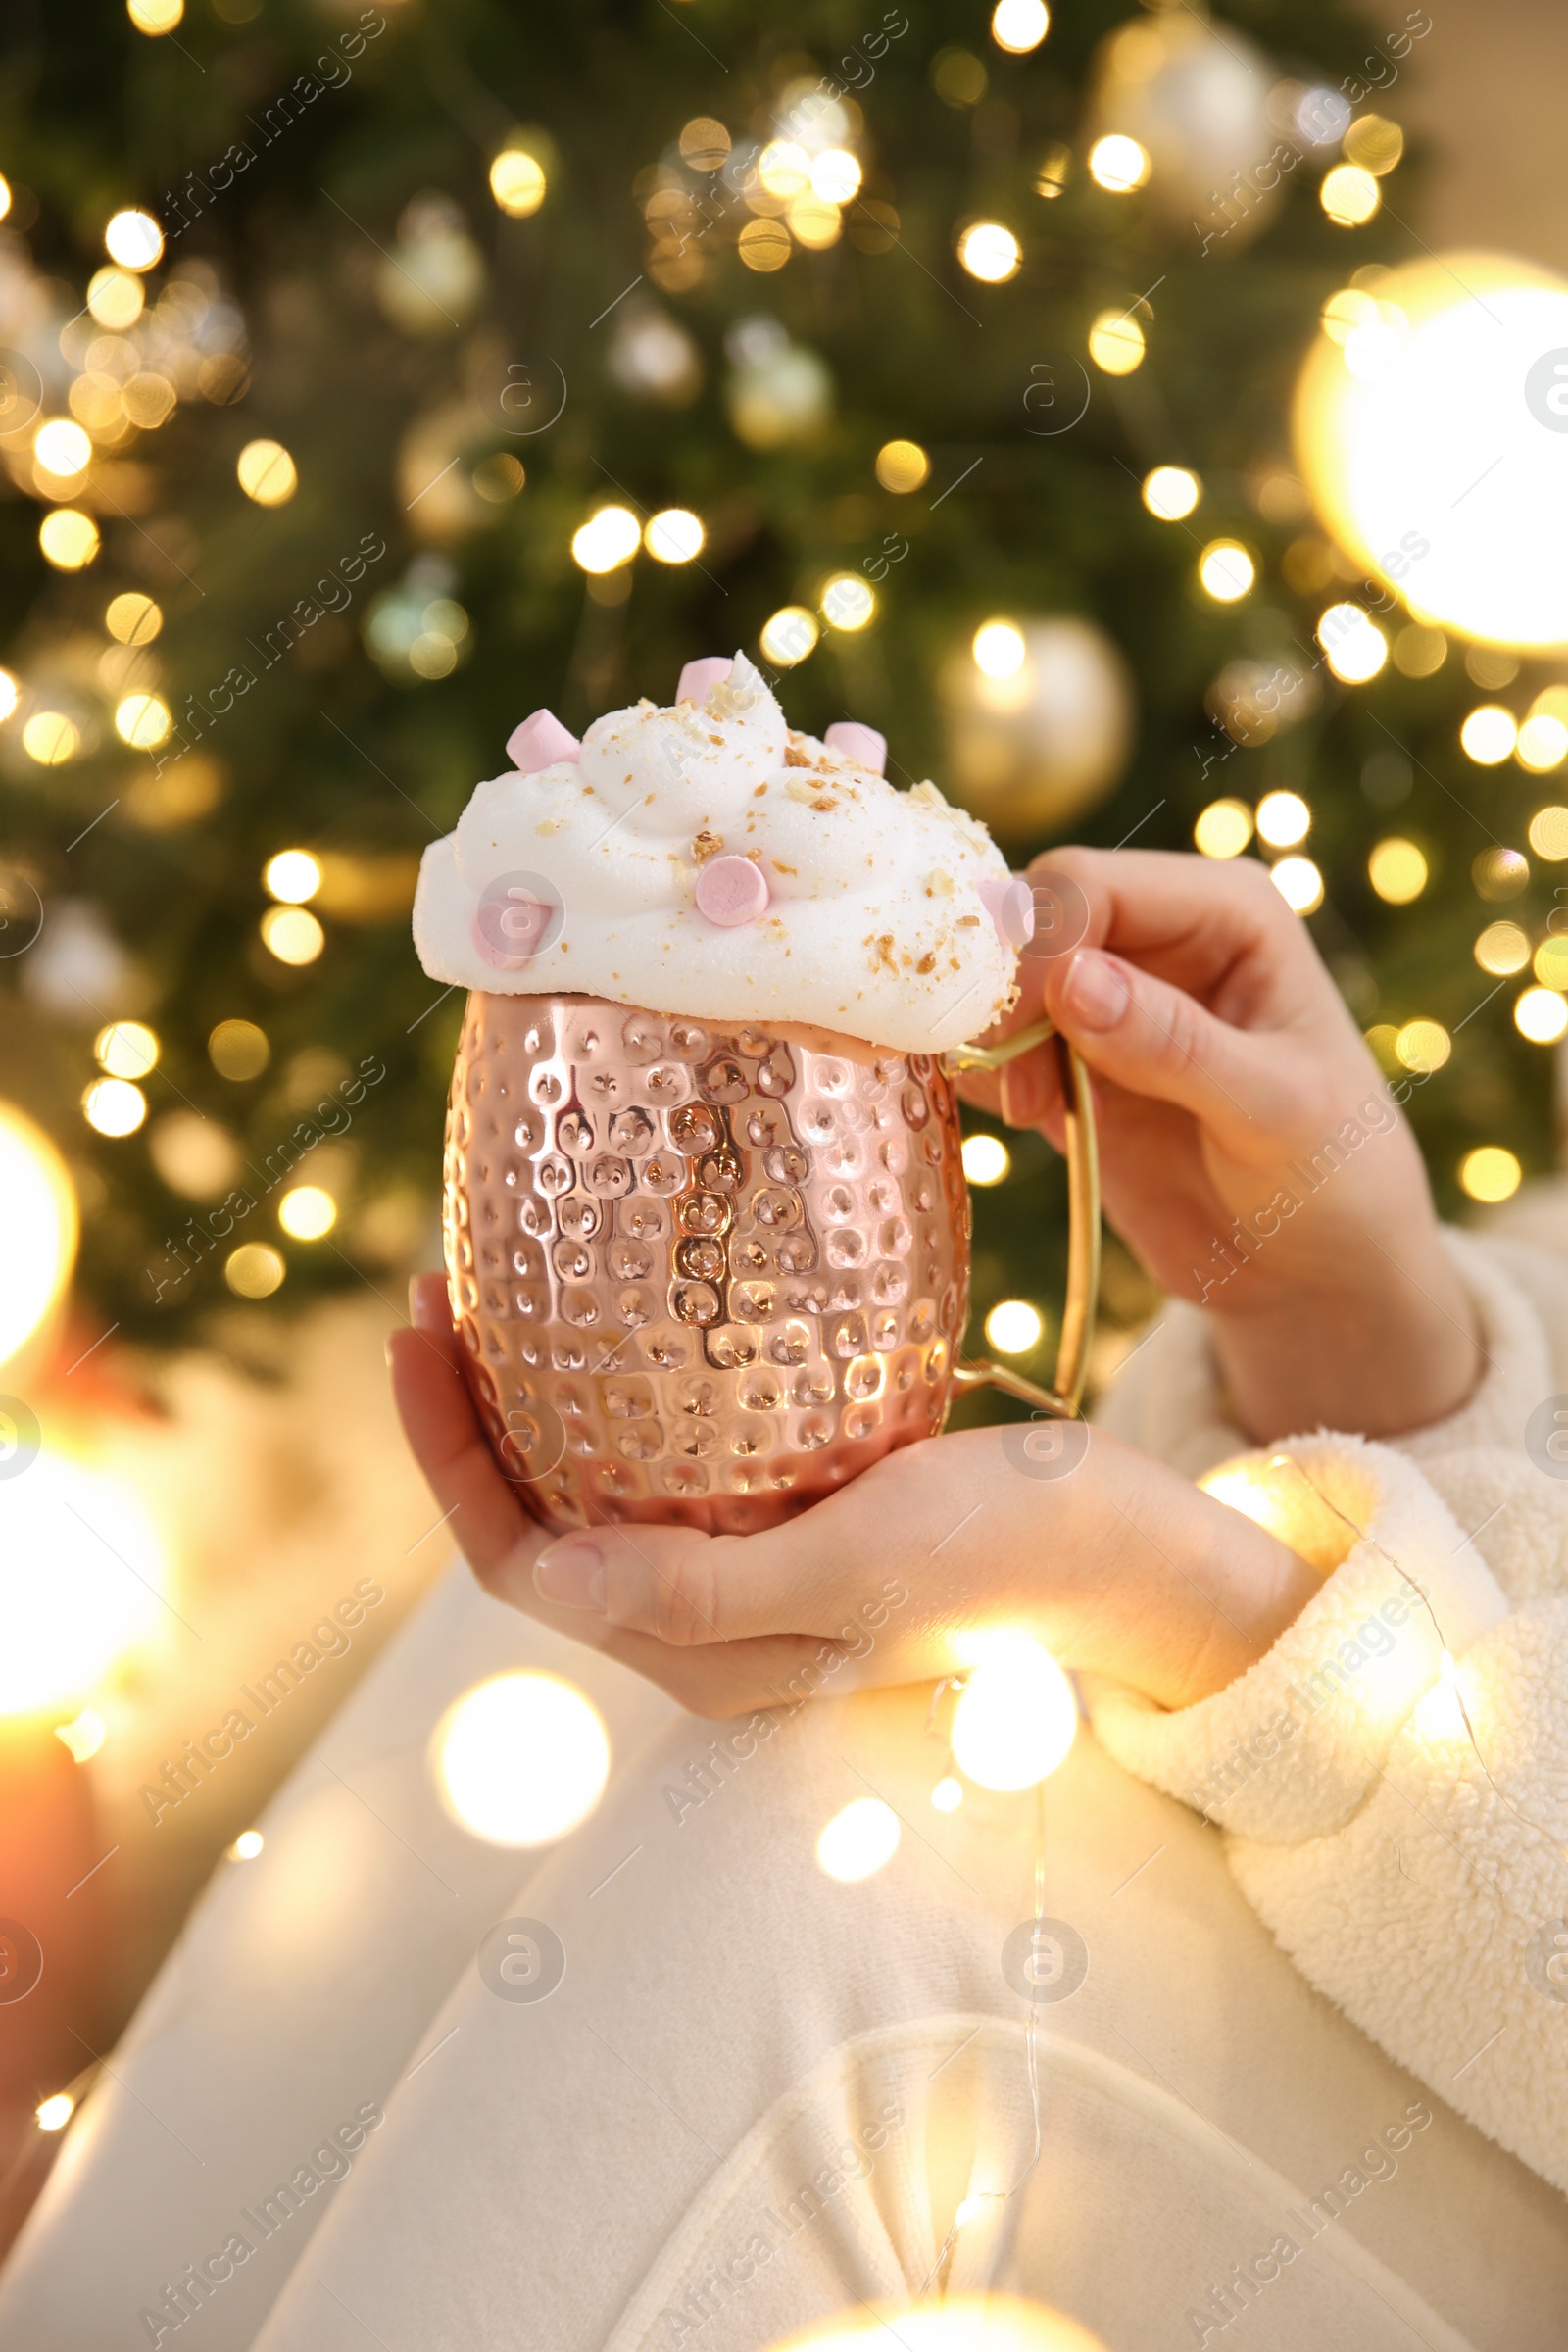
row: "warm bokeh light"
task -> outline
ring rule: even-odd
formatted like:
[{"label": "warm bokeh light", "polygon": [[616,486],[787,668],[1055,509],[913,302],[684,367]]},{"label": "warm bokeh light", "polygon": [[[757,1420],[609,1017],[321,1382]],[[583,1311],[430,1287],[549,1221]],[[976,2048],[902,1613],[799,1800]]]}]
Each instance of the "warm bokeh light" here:
[{"label": "warm bokeh light", "polygon": [[143,1023],[122,1019],[100,1028],[94,1041],[93,1052],[101,1069],[112,1077],[134,1080],[145,1078],[158,1063],[162,1047],[157,1034]]},{"label": "warm bokeh light", "polygon": [[1020,1299],[1005,1299],[993,1306],[985,1320],[985,1335],[989,1345],[1003,1354],[1021,1355],[1029,1353],[1039,1345],[1044,1329],[1043,1319],[1038,1309],[1028,1301]]},{"label": "warm bokeh light", "polygon": [[1473,949],[1474,959],[1481,968],[1495,976],[1509,976],[1525,969],[1531,962],[1531,946],[1528,936],[1517,923],[1500,919],[1487,926],[1475,941]]},{"label": "warm bokeh light", "polygon": [[92,517],[76,509],[64,507],[45,514],[40,521],[38,532],[39,547],[46,559],[57,570],[70,571],[82,569],[92,563],[100,550],[100,531]]},{"label": "warm bokeh light", "polygon": [[137,30],[150,37],[158,37],[171,32],[183,20],[184,0],[126,0],[127,14],[132,24]]},{"label": "warm bokeh light", "polygon": [[998,0],[991,19],[992,36],[1000,48],[1010,54],[1023,55],[1031,52],[1043,42],[1049,29],[1050,15],[1046,0]]},{"label": "warm bokeh light", "polygon": [[1533,772],[1544,773],[1558,768],[1568,755],[1568,725],[1554,713],[1538,712],[1528,716],[1519,728],[1515,748],[1515,756],[1522,766]]},{"label": "warm bokeh light", "polygon": [[1368,877],[1375,894],[1390,905],[1401,906],[1412,903],[1425,889],[1429,874],[1428,860],[1417,845],[1402,837],[1389,837],[1375,845],[1368,858]]},{"label": "warm bokeh light", "polygon": [[1517,726],[1512,714],[1501,706],[1490,705],[1477,708],[1466,716],[1460,728],[1460,743],[1467,757],[1479,765],[1496,765],[1507,760],[1514,750],[1517,739]]},{"label": "warm bokeh light", "polygon": [[264,887],[276,902],[301,906],[315,896],[321,883],[321,868],[317,858],[305,850],[291,849],[276,853],[268,862],[263,873]]},{"label": "warm bokeh light", "polygon": [[242,491],[254,502],[265,507],[276,507],[288,502],[297,489],[297,470],[290,453],[278,442],[270,438],[258,438],[246,444],[236,461],[236,474]]},{"label": "warm bokeh light", "polygon": [[665,564],[681,564],[695,560],[705,544],[705,530],[702,522],[695,513],[681,508],[668,508],[653,515],[644,527],[643,540],[650,554]]},{"label": "warm bokeh light", "polygon": [[145,294],[141,280],[135,275],[115,266],[106,266],[94,273],[88,284],[86,296],[89,314],[98,324],[114,332],[122,333],[134,326],[144,308]]},{"label": "warm bokeh light", "polygon": [[123,1138],[138,1131],[145,1120],[147,1107],[145,1096],[136,1084],[119,1078],[107,1077],[90,1083],[83,1093],[80,1105],[88,1123],[96,1132],[108,1138]]},{"label": "warm bokeh light", "polygon": [[337,1219],[337,1204],[331,1194],[319,1186],[301,1184],[284,1193],[279,1202],[277,1213],[280,1227],[292,1239],[306,1241],[321,1239],[330,1232]]},{"label": "warm bokeh light", "polygon": [[1226,798],[1214,802],[1202,810],[1194,826],[1195,847],[1205,857],[1216,859],[1229,859],[1241,855],[1252,839],[1253,823],[1251,809],[1242,801]]},{"label": "warm bokeh light", "polygon": [[1008,1149],[1001,1138],[987,1132],[978,1132],[965,1137],[961,1149],[963,1173],[968,1183],[984,1187],[996,1186],[1006,1177],[1011,1163]]},{"label": "warm bokeh light", "polygon": [[1436,674],[1446,660],[1447,642],[1441,630],[1412,622],[1399,631],[1394,642],[1393,655],[1396,666],[1403,676],[1423,678]]},{"label": "warm bokeh light", "polygon": [[1522,1181],[1522,1166],[1513,1152],[1501,1147],[1486,1146],[1470,1151],[1461,1160],[1458,1171],[1461,1188],[1473,1200],[1486,1203],[1498,1202],[1511,1197]]},{"label": "warm bokeh light", "polygon": [[964,1791],[961,1783],[951,1775],[947,1775],[933,1787],[930,1800],[933,1808],[943,1813],[950,1813],[959,1808],[963,1801]]},{"label": "warm bokeh light", "polygon": [[982,623],[972,639],[971,653],[976,666],[986,677],[1002,681],[1016,676],[1022,669],[1028,655],[1023,635],[1014,623],[1001,618]]},{"label": "warm bokeh light", "polygon": [[54,1726],[54,1735],[67,1748],[75,1763],[84,1764],[104,1746],[108,1734],[106,1719],[94,1708],[85,1708],[70,1721]]},{"label": "warm bokeh light", "polygon": [[74,722],[62,713],[43,709],[32,713],[24,724],[23,743],[27,756],[40,765],[51,766],[63,764],[74,757],[80,747],[79,733]]},{"label": "warm bokeh light", "polygon": [[65,1292],[74,1264],[78,1235],[77,1202],[65,1161],[48,1136],[22,1111],[0,1101],[0,1367],[16,1355],[41,1326]]},{"label": "warm bokeh light", "polygon": [[1406,604],[1435,657],[1439,627],[1517,651],[1568,644],[1568,574],[1550,519],[1561,512],[1568,485],[1568,445],[1550,404],[1559,389],[1555,357],[1568,347],[1568,282],[1543,269],[1497,254],[1459,252],[1409,263],[1377,280],[1380,316],[1396,311],[1404,323],[1370,374],[1354,374],[1347,365],[1348,350],[1323,333],[1315,339],[1297,391],[1295,429],[1298,466],[1323,523],[1353,564],[1386,584]]},{"label": "warm bokeh light", "polygon": [[958,258],[963,269],[974,278],[988,284],[1002,283],[1011,278],[1020,267],[1021,252],[1017,238],[1007,227],[996,221],[982,220],[966,226],[958,241]]},{"label": "warm bokeh light", "polygon": [[231,1018],[218,1023],[209,1035],[208,1050],[213,1065],[220,1075],[236,1082],[252,1079],[266,1068],[270,1057],[270,1046],[265,1032],[257,1025],[247,1020]]},{"label": "warm bokeh light", "polygon": [[319,920],[305,907],[277,905],[269,908],[260,921],[261,936],[268,950],[282,963],[298,967],[314,962],[321,955],[325,942],[325,934]]},{"label": "warm bokeh light", "polygon": [[952,1726],[952,1748],[959,1768],[969,1780],[992,1790],[1015,1790],[1036,1785],[1056,1769],[1071,1748],[1077,1726],[1077,1708],[1072,1687],[1054,1658],[1027,1634],[1010,1634],[981,1637],[978,1660],[968,1671]]},{"label": "warm bokeh light", "polygon": [[636,515],[624,506],[613,504],[601,508],[575,531],[571,543],[571,556],[580,568],[593,576],[608,573],[632,559],[641,543],[642,531]]},{"label": "warm bokeh light", "polygon": [[1344,601],[1327,609],[1318,620],[1316,634],[1331,672],[1344,683],[1354,684],[1365,683],[1382,671],[1388,657],[1388,642],[1381,629],[1359,606]]},{"label": "warm bokeh light", "polygon": [[125,1652],[157,1626],[166,1569],[157,1539],[136,1494],[122,1483],[44,1448],[21,1475],[0,1482],[0,1716],[27,1713],[76,1700]]},{"label": "warm bokeh light", "polygon": [[1568,859],[1568,808],[1553,805],[1541,808],[1531,818],[1528,830],[1528,839],[1537,856],[1549,862],[1558,862]]},{"label": "warm bokeh light", "polygon": [[138,692],[123,698],[117,707],[115,713],[115,727],[122,740],[134,749],[153,750],[166,741],[172,728],[172,714],[161,696],[151,692]]},{"label": "warm bokeh light", "polygon": [[1451,1041],[1446,1031],[1438,1023],[1429,1019],[1418,1018],[1404,1024],[1395,1038],[1395,1052],[1399,1062],[1407,1069],[1420,1074],[1430,1074],[1443,1067],[1451,1054]]},{"label": "warm bokeh light", "polygon": [[10,718],[18,707],[21,697],[21,691],[18,681],[10,671],[0,668],[0,724]]},{"label": "warm bokeh light", "polygon": [[280,1254],[269,1245],[245,1243],[231,1252],[224,1263],[224,1280],[237,1297],[251,1300],[259,1300],[274,1294],[285,1279],[286,1265]]},{"label": "warm bokeh light", "polygon": [[143,646],[152,642],[161,632],[164,617],[161,608],[151,597],[137,592],[122,592],[112,599],[105,612],[105,626],[109,634],[120,643],[130,646]]},{"label": "warm bokeh light", "polygon": [[811,190],[818,199],[839,206],[850,204],[858,192],[862,175],[858,159],[847,148],[831,148],[818,154],[811,160],[809,177]]},{"label": "warm bokeh light", "polygon": [[1200,559],[1199,574],[1203,590],[1216,601],[1226,603],[1238,601],[1250,592],[1255,580],[1255,564],[1247,547],[1232,539],[1217,539],[1206,545]]},{"label": "warm bokeh light", "polygon": [[819,609],[831,627],[847,632],[857,632],[867,626],[875,613],[876,600],[868,581],[861,574],[842,572],[832,576],[824,585],[819,601]]},{"label": "warm bokeh light", "polygon": [[1404,153],[1404,135],[1400,126],[1388,118],[1370,113],[1354,121],[1344,135],[1343,146],[1346,159],[1377,176],[1383,176],[1396,168]]},{"label": "warm bokeh light", "polygon": [[876,478],[885,489],[898,494],[907,494],[921,487],[930,476],[931,466],[928,455],[918,443],[905,439],[895,439],[884,444],[878,452],[875,464]]},{"label": "warm bokeh light", "polygon": [[842,1883],[858,1883],[877,1873],[894,1856],[901,1839],[901,1825],[897,1814],[881,1798],[865,1797],[852,1800],[826,1823],[817,1838],[815,1851],[818,1865],[826,1876]]},{"label": "warm bokeh light", "polygon": [[1260,839],[1272,848],[1292,848],[1303,841],[1310,830],[1312,819],[1310,808],[1300,796],[1288,790],[1276,790],[1266,795],[1258,805],[1256,811],[1256,830]]},{"label": "warm bokeh light", "polygon": [[36,464],[45,472],[62,480],[73,479],[84,471],[92,457],[92,444],[89,436],[79,423],[70,417],[53,417],[40,424],[34,433],[33,452]]},{"label": "warm bokeh light", "polygon": [[58,2092],[44,2098],[35,2109],[35,2119],[39,2130],[48,2132],[54,2132],[64,2129],[74,2111],[74,2101],[69,2092]]},{"label": "warm bokeh light", "polygon": [[265,1846],[264,1834],[257,1830],[251,1829],[240,1833],[227,1850],[230,1858],[237,1861],[248,1861],[259,1857]]},{"label": "warm bokeh light", "polygon": [[811,159],[806,148],[792,139],[775,139],[763,148],[758,160],[757,176],[764,190],[770,195],[786,201],[800,195],[810,183]]},{"label": "warm bokeh light", "polygon": [[1531,1042],[1544,1045],[1556,1044],[1568,1031],[1568,1000],[1556,990],[1541,986],[1535,986],[1524,990],[1514,1004],[1513,1018],[1519,1033]]},{"label": "warm bokeh light", "polygon": [[555,1841],[580,1824],[598,1805],[608,1778],[612,1750],[605,1723],[590,1698],[574,1684],[550,1672],[526,1670],[496,1675],[473,1687],[447,1711],[432,1738],[432,1769],[442,1800],[453,1817],[473,1835],[497,1846],[531,1847]]},{"label": "warm bokeh light", "polygon": [[546,173],[537,159],[525,150],[510,147],[497,155],[490,166],[489,184],[493,198],[502,211],[513,218],[528,218],[539,210],[547,191]]},{"label": "warm bokeh light", "polygon": [[1192,513],[1200,502],[1201,485],[1199,477],[1188,469],[1173,466],[1161,466],[1152,469],[1145,478],[1142,485],[1143,502],[1150,513],[1160,519],[1169,521],[1180,520]]},{"label": "warm bokeh light", "polygon": [[1552,936],[1543,941],[1536,951],[1533,960],[1534,975],[1544,986],[1568,991],[1568,938]]},{"label": "warm bokeh light", "polygon": [[[851,2308],[770,2348],[772,2352],[888,2352],[895,2343],[901,2352],[1107,2352],[1102,2340],[1056,2309],[1006,2294],[988,2291],[977,2296],[946,2295],[939,2301],[924,2300],[909,2307]],[[1004,2192],[997,2190],[984,2197],[964,2197],[955,2215],[955,2227]]]},{"label": "warm bokeh light", "polygon": [[1313,912],[1323,904],[1324,884],[1320,870],[1309,858],[1288,855],[1270,868],[1271,880],[1295,912],[1303,916]]},{"label": "warm bokeh light", "polygon": [[774,612],[764,624],[759,638],[760,648],[766,660],[780,667],[792,667],[804,661],[815,647],[820,633],[816,618],[807,608],[796,605],[785,607]]},{"label": "warm bokeh light", "polygon": [[1114,376],[1126,375],[1136,370],[1145,357],[1146,339],[1139,320],[1129,313],[1106,310],[1098,315],[1090,327],[1087,343],[1090,358],[1102,371]]},{"label": "warm bokeh light", "polygon": [[1102,188],[1114,193],[1132,192],[1147,183],[1151,167],[1149,154],[1137,140],[1124,134],[1111,133],[1100,138],[1090,150],[1088,165],[1091,175]]},{"label": "warm bokeh light", "polygon": [[1331,168],[1321,183],[1319,194],[1323,212],[1337,224],[1349,227],[1361,225],[1374,217],[1381,203],[1381,193],[1376,178],[1359,165],[1342,164]]},{"label": "warm bokeh light", "polygon": [[146,212],[133,207],[115,213],[106,227],[104,243],[112,261],[132,271],[143,272],[155,267],[165,250],[163,233],[156,220]]}]

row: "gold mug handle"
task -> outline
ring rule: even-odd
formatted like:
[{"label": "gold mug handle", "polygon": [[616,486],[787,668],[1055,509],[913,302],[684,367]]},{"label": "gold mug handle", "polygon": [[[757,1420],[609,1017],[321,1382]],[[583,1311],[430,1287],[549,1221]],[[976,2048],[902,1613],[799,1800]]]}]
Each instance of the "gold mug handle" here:
[{"label": "gold mug handle", "polygon": [[1049,1389],[1006,1367],[985,1359],[955,1366],[953,1388],[960,1393],[991,1386],[1053,1416],[1080,1417],[1095,1325],[1101,1260],[1101,1202],[1097,1127],[1089,1073],[1079,1054],[1047,1018],[993,1049],[965,1044],[949,1054],[951,1067],[997,1069],[1051,1039],[1055,1040],[1066,1101],[1065,1137],[1069,1191],[1069,1232],[1067,1277],[1054,1385]]}]

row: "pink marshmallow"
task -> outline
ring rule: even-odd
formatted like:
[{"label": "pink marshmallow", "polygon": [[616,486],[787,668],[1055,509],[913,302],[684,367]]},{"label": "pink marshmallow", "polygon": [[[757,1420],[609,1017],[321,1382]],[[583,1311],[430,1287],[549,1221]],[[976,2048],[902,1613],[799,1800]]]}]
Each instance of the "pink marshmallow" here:
[{"label": "pink marshmallow", "polygon": [[506,750],[518,773],[529,775],[562,761],[578,761],[582,745],[550,710],[541,709],[535,711],[515,728],[507,741]]},{"label": "pink marshmallow", "polygon": [[765,875],[751,859],[740,856],[723,856],[705,865],[699,873],[695,893],[698,909],[712,925],[726,928],[739,926],[757,920],[770,904],[770,889]]},{"label": "pink marshmallow", "polygon": [[885,775],[887,752],[886,739],[875,729],[856,721],[837,721],[827,727],[823,740],[825,745],[872,772]]},{"label": "pink marshmallow", "polygon": [[555,907],[524,886],[501,884],[488,885],[473,917],[472,933],[475,946],[483,960],[497,970],[519,970],[531,959],[549,928]]},{"label": "pink marshmallow", "polygon": [[1033,939],[1035,928],[1033,894],[1029,885],[1021,877],[1013,876],[1004,881],[986,878],[975,883],[977,894],[989,912],[999,936],[1004,944],[1019,951]]},{"label": "pink marshmallow", "polygon": [[727,678],[732,666],[732,659],[725,657],[708,657],[688,662],[683,667],[677,684],[676,701],[690,701],[700,706],[706,704],[713,688]]}]

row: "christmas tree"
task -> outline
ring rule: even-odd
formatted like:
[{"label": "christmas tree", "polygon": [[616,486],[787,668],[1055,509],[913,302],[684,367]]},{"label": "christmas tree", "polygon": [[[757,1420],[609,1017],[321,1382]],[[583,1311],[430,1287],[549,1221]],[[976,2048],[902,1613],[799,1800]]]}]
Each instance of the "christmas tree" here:
[{"label": "christmas tree", "polygon": [[[1549,1161],[1548,1044],[1567,1012],[1543,935],[1568,824],[1537,778],[1568,746],[1549,679],[1396,603],[1420,532],[1368,570],[1316,517],[1291,443],[1291,397],[1306,354],[1391,333],[1388,270],[1415,251],[1396,89],[1432,19],[1253,1],[1221,18],[1093,0],[882,8],[873,0],[586,0],[574,9],[310,7],[270,0],[87,0],[69,42],[15,39],[0,135],[5,722],[0,727],[6,997],[0,1087],[60,1142],[82,1200],[88,1317],[146,1343],[193,1342],[362,1280],[390,1296],[431,1250],[443,1102],[462,1004],[419,971],[407,926],[417,860],[539,704],[573,725],[644,694],[667,702],[686,658],[745,647],[806,729],[852,715],[885,731],[897,781],[932,777],[990,820],[1016,863],[1062,838],[1270,857],[1391,1072],[1403,1074],[1446,1207]],[[992,1337],[1046,1371],[1064,1245],[1064,1178],[1041,1140],[978,1148],[974,1333],[1003,1300],[1038,1306]],[[1148,1303],[1130,1259],[1110,1251],[1104,1304],[1113,1327]],[[1517,757],[1477,818],[1478,760]],[[1531,954],[1545,989],[1510,1017]]]}]

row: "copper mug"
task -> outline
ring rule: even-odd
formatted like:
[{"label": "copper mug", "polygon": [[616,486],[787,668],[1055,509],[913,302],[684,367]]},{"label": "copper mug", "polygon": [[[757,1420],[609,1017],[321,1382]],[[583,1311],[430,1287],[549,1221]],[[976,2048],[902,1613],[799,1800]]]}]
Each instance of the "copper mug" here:
[{"label": "copper mug", "polygon": [[1078,1412],[1099,1261],[1092,1120],[1084,1072],[1068,1054],[1074,1232],[1055,1389],[1046,1390],[1005,1368],[959,1361],[968,1305],[970,1215],[949,1060],[876,1048],[822,1029],[700,1021],[581,995],[469,994],[448,1104],[443,1233],[450,1294],[468,1383],[496,1458],[529,1513],[555,1531],[606,1520],[685,1524],[734,1534],[773,1525],[850,1480],[894,1448],[940,1431],[954,1393],[989,1381],[1054,1414]]}]

